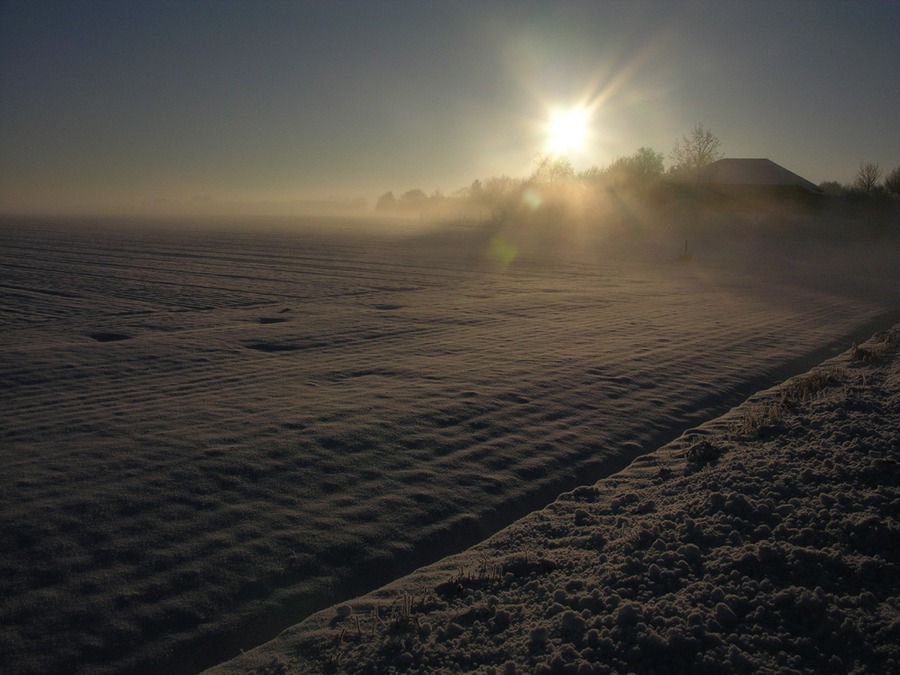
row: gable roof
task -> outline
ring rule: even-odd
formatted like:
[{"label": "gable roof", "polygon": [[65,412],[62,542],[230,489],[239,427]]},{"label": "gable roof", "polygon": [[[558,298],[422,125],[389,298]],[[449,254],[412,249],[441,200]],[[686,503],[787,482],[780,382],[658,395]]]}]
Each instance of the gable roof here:
[{"label": "gable roof", "polygon": [[696,178],[697,182],[724,185],[783,186],[790,186],[799,187],[807,191],[817,193],[821,192],[820,188],[811,182],[775,163],[768,159],[762,158],[725,158],[705,166],[699,170]]}]

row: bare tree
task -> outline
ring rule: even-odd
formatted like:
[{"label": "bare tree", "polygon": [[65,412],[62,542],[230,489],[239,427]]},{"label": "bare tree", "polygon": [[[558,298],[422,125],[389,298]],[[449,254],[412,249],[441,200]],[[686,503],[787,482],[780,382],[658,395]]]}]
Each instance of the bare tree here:
[{"label": "bare tree", "polygon": [[492,219],[496,222],[506,219],[515,206],[519,201],[515,195],[520,195],[524,183],[522,179],[512,178],[506,175],[489,177],[479,184],[479,202],[490,210]]},{"label": "bare tree", "polygon": [[664,161],[663,154],[646,147],[641,147],[634,155],[627,157],[620,157],[613,161],[606,170],[609,174],[623,176],[634,182],[647,182],[660,177],[664,170]]},{"label": "bare tree", "polygon": [[900,167],[897,167],[886,176],[884,182],[884,188],[890,193],[894,195],[900,196]]},{"label": "bare tree", "polygon": [[865,163],[861,163],[854,182],[854,186],[858,189],[868,194],[872,193],[876,188],[882,173],[878,164],[869,162]]},{"label": "bare tree", "polygon": [[670,155],[673,164],[670,170],[674,173],[694,173],[704,166],[721,158],[723,154],[719,151],[720,141],[710,130],[704,128],[703,124],[699,123],[695,126],[690,138],[684,136],[680,142],[676,142]]},{"label": "bare tree", "polygon": [[585,170],[577,173],[576,178],[586,184],[598,184],[603,177],[604,171],[595,165],[593,165]]},{"label": "bare tree", "polygon": [[823,193],[827,195],[838,196],[846,194],[848,188],[837,181],[825,181],[820,183],[818,187],[822,190]]},{"label": "bare tree", "polygon": [[565,157],[546,154],[547,155],[537,155],[535,159],[535,168],[530,178],[531,182],[542,183],[550,183],[558,181],[570,179],[575,176],[575,171],[569,159]]}]

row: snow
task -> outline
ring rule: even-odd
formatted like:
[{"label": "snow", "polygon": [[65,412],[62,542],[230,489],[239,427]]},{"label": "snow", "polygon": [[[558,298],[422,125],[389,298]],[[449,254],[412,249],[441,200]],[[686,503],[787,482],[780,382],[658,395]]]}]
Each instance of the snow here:
[{"label": "snow", "polygon": [[[425,651],[463,668],[460,658],[503,668],[525,643],[535,668],[604,642],[615,626],[654,641],[670,639],[646,615],[657,603],[664,618],[713,591],[731,558],[702,550],[723,526],[704,502],[717,493],[727,508],[739,485],[702,483],[735,461],[734,446],[700,471],[684,475],[682,457],[650,498],[632,477],[662,470],[650,461],[629,462],[728,410],[754,392],[806,369],[899,320],[897,247],[761,237],[734,233],[697,235],[691,264],[677,264],[683,237],[578,243],[578,256],[520,246],[513,264],[498,266],[481,234],[460,230],[406,234],[336,227],[137,225],[4,220],[0,226],[0,476],[0,669],[4,672],[196,672],[261,644],[298,621],[293,647],[282,642],[256,650],[298,671],[351,663],[419,667]],[[821,525],[780,511],[795,498],[800,471],[771,481],[766,525],[775,537],[783,518],[800,533]],[[869,541],[872,487],[817,491],[819,510],[849,510],[841,495],[853,494],[857,537]],[[691,593],[653,604],[635,584],[653,571],[664,585],[682,561],[692,576],[705,566]],[[741,542],[726,545],[780,565],[796,558],[733,525]],[[596,586],[577,588],[558,578],[586,559],[595,567]],[[410,590],[369,592],[420,568],[429,580]],[[871,423],[854,419],[840,426],[841,443],[867,442]],[[448,558],[503,528],[485,558]],[[711,608],[718,621],[747,618],[724,594]],[[876,375],[881,360],[861,360],[846,371]],[[416,626],[415,634],[385,635],[382,622]],[[496,643],[508,654],[501,662],[476,659]],[[879,579],[894,563],[885,554],[868,568]],[[758,407],[745,425],[771,421],[772,407]],[[357,620],[373,637],[351,642]],[[682,504],[662,488],[682,486]],[[863,398],[874,380],[851,385]],[[872,609],[867,595],[851,622]],[[377,603],[384,620],[365,623]],[[888,453],[870,460],[892,466]]]},{"label": "snow", "polygon": [[[561,495],[553,504],[522,519],[478,545],[341,606],[318,613],[265,645],[207,672],[211,674],[313,672],[390,673],[399,672],[569,673],[796,672],[800,673],[897,672],[900,662],[900,548],[900,463],[900,323],[887,333],[877,334],[859,350],[850,350],[813,371],[759,394],[722,417],[691,430],[655,452],[640,457],[619,474]],[[775,411],[765,424],[759,424],[759,405]],[[707,452],[692,453],[701,443]]]}]

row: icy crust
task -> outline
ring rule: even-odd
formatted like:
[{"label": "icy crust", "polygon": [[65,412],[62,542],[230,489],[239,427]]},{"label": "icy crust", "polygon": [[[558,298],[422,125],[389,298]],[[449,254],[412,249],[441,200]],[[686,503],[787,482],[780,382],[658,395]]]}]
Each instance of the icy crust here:
[{"label": "icy crust", "polygon": [[421,570],[371,594],[314,615],[267,644],[213,670],[218,673],[401,672],[539,673],[883,673],[900,671],[900,506],[898,456],[900,417],[900,329],[898,325],[810,371],[755,396],[726,415],[689,432],[615,476],[565,494],[548,507],[517,522],[476,547]]}]

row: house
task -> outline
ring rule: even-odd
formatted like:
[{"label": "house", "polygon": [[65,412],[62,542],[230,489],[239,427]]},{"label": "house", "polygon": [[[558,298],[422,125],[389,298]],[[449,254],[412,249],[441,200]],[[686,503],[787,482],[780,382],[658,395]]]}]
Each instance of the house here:
[{"label": "house", "polygon": [[765,211],[788,207],[805,209],[818,207],[824,193],[818,186],[770,160],[763,158],[725,158],[704,166],[694,174],[676,179],[675,183],[693,193],[704,206],[715,209]]},{"label": "house", "polygon": [[823,194],[818,186],[768,159],[742,158],[725,158],[702,167],[696,175],[696,181],[701,184],[725,188],[761,188],[769,190],[789,189],[800,190],[813,194]]}]

